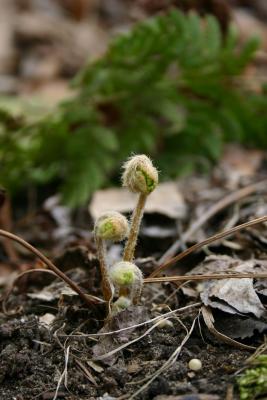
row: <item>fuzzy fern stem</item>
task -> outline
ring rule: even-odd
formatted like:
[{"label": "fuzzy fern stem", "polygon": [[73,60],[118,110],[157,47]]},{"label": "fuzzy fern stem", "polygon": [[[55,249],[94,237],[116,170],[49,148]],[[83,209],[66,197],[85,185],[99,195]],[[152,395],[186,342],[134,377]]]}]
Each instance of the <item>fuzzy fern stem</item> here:
[{"label": "fuzzy fern stem", "polygon": [[104,300],[107,302],[108,314],[110,313],[110,304],[113,297],[113,291],[109,278],[108,269],[106,261],[106,248],[105,243],[103,239],[96,235],[95,234],[95,239],[97,247],[98,258],[99,262],[102,281],[101,282],[102,289],[103,295]]},{"label": "fuzzy fern stem", "polygon": [[146,203],[147,195],[140,192],[137,204],[134,211],[133,212],[131,222],[130,230],[127,242],[126,243],[123,256],[123,261],[125,261],[132,262],[134,258],[134,254],[137,242],[137,239],[144,211],[145,203]]},{"label": "fuzzy fern stem", "polygon": [[105,241],[108,240],[114,242],[123,240],[128,236],[129,227],[127,219],[121,214],[117,212],[113,211],[109,211],[104,213],[96,220],[94,229],[95,241],[96,242],[102,280],[102,288],[104,300],[107,302],[108,310],[108,315],[110,315],[111,309],[110,304],[113,297],[113,287],[110,281],[109,273],[109,269],[107,264],[106,247]]}]

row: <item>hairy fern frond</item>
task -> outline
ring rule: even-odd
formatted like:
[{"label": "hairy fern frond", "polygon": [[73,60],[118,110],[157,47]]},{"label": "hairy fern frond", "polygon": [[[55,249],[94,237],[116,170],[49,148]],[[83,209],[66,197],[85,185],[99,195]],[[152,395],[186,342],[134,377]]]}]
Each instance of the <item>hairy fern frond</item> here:
[{"label": "hairy fern frond", "polygon": [[[224,143],[228,141],[239,141],[253,145],[267,146],[267,119],[263,111],[267,105],[266,92],[254,93],[247,89],[240,78],[245,68],[251,61],[259,44],[254,37],[241,46],[236,28],[232,27],[224,37],[217,21],[212,15],[203,19],[195,14],[185,15],[177,10],[164,15],[156,16],[138,24],[129,32],[116,38],[102,58],[86,66],[73,82],[77,92],[76,96],[61,105],[54,114],[27,128],[34,139],[35,146],[29,150],[30,158],[35,166],[31,178],[36,180],[36,171],[48,171],[48,180],[57,178],[61,183],[61,189],[65,199],[73,205],[85,202],[93,190],[105,184],[119,166],[121,160],[130,153],[145,153],[157,158],[158,164],[168,177],[172,177],[197,165],[204,165],[219,158]],[[21,175],[14,165],[14,170],[6,171],[5,182],[8,187],[14,173]]]}]

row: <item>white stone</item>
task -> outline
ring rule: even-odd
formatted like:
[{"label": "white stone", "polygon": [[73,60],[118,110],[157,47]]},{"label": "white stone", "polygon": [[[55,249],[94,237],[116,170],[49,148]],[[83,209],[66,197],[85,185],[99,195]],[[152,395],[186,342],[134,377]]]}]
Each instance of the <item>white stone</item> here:
[{"label": "white stone", "polygon": [[191,359],[188,364],[189,369],[191,369],[193,371],[197,371],[201,369],[202,368],[202,364],[201,360],[197,359]]}]

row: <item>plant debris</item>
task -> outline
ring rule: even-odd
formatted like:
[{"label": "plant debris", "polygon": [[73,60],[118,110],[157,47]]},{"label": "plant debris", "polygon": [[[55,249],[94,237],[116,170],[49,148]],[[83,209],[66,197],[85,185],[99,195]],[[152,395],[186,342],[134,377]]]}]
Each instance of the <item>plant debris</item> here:
[{"label": "plant debris", "polygon": [[[36,240],[48,256],[56,256],[55,264],[86,293],[91,294],[90,306],[86,306],[76,293],[67,289],[65,283],[54,279],[54,275],[40,274],[44,264],[38,263],[32,253],[18,251],[20,269],[23,261],[28,263],[23,274],[29,278],[21,285],[18,279],[8,297],[8,313],[0,315],[0,400],[16,397],[18,392],[23,396],[23,400],[31,400],[36,396],[43,400],[56,397],[71,400],[110,398],[135,398],[139,400],[180,398],[219,399],[225,397],[229,387],[233,388],[233,400],[237,399],[236,375],[246,364],[248,353],[259,347],[267,330],[266,311],[266,289],[265,280],[248,278],[227,278],[227,274],[249,273],[254,274],[266,274],[265,238],[265,225],[250,225],[244,230],[236,230],[225,243],[225,238],[209,243],[207,247],[198,246],[197,251],[173,266],[170,273],[181,273],[184,283],[167,282],[168,276],[163,278],[166,282],[144,285],[140,306],[132,306],[118,313],[110,320],[106,320],[106,310],[101,291],[99,268],[93,235],[75,220],[76,216],[61,208],[57,202],[51,201],[49,209],[36,213],[42,216],[42,226],[49,229],[50,239]],[[181,247],[196,243],[196,236],[182,240],[185,231],[196,222],[196,209],[204,209],[217,202],[221,195],[229,195],[229,190],[221,184],[219,190],[212,179],[203,181],[195,176],[187,179],[186,187],[181,180],[178,187],[183,189],[183,202],[187,213],[170,219],[176,227],[168,237],[149,238],[141,233],[135,262],[142,271],[146,280],[161,264],[157,261],[177,238],[177,233],[181,231]],[[266,194],[259,185],[256,190],[251,192],[254,176],[248,183],[248,197],[237,197],[222,210],[212,215],[199,229],[202,238],[263,216]],[[145,229],[148,222],[163,230],[169,226],[165,215],[160,218],[158,213],[146,214]],[[118,262],[123,247],[109,243],[108,248],[108,263]],[[17,228],[34,239],[32,227],[36,217],[32,216]],[[225,274],[224,279],[194,281],[191,276]],[[203,367],[196,372],[190,370],[188,364],[191,359],[199,359]],[[63,246],[59,242],[58,229],[61,225],[64,229]],[[8,261],[4,256],[0,261],[8,266]],[[163,320],[169,322],[159,329]],[[15,279],[21,272],[15,271]],[[240,187],[247,190],[240,182]]]},{"label": "plant debris", "polygon": [[[264,306],[260,300],[253,285],[253,280],[248,278],[244,279],[230,279],[232,278],[215,281],[202,282],[203,288],[201,288],[200,296],[204,304],[221,310],[231,314],[251,314],[258,318],[263,317],[267,317],[266,311]],[[230,272],[234,271],[239,272],[252,272],[257,266],[257,261],[249,261],[235,260],[234,258],[227,256],[213,256],[213,255],[206,258],[204,262],[199,266],[191,271],[192,274],[199,273],[209,273],[213,271],[220,272]]]}]

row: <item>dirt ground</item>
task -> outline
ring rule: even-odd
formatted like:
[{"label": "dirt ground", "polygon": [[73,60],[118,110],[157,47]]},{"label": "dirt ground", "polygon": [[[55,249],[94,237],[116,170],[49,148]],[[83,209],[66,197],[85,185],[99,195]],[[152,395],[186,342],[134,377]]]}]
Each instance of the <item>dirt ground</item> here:
[{"label": "dirt ground", "polygon": [[[243,289],[238,298],[209,296],[209,290],[219,289],[216,283],[185,283],[181,286],[172,283],[150,284],[145,285],[140,305],[120,313],[103,328],[105,317],[105,308],[102,303],[85,306],[78,297],[61,282],[46,272],[35,272],[23,276],[13,287],[13,291],[2,305],[0,316],[0,400],[64,399],[68,400],[119,399],[196,400],[239,399],[237,378],[244,369],[246,360],[254,351],[244,346],[253,346],[256,350],[264,341],[264,333],[267,329],[266,318],[266,281],[245,279],[252,286]],[[136,262],[147,278],[156,267],[156,262],[178,237],[183,238],[188,247],[232,224],[236,225],[266,214],[266,184],[254,190],[253,184],[262,180],[265,175],[265,154],[260,152],[256,154],[260,161],[255,164],[255,153],[249,170],[249,153],[235,148],[235,177],[230,166],[233,153],[232,147],[209,177],[193,177],[179,182],[179,189],[187,206],[187,218],[176,221],[159,213],[145,214],[138,245]],[[49,212],[41,207],[36,212],[21,220],[16,212],[14,230],[52,258],[56,265],[84,289],[85,293],[101,298],[99,267],[92,235],[89,228],[91,222],[86,209],[72,216],[72,228],[58,240],[55,234],[59,228],[56,216],[59,210],[55,204]],[[253,270],[266,271],[266,251],[265,226],[261,224],[247,229],[200,250],[168,270],[167,274],[201,273],[209,271],[218,272],[228,266],[229,270],[244,265]],[[44,267],[38,260],[17,246],[12,247],[19,259],[11,261],[7,254],[11,250],[2,242],[0,267],[2,294],[16,276],[23,271]],[[215,320],[213,327],[209,327],[201,311],[203,304]],[[202,368],[195,372],[189,369],[188,363],[193,357],[201,360]],[[117,257],[122,247],[111,246],[108,253],[110,259]],[[168,321],[162,328],[157,318],[171,311],[178,310],[167,316]],[[235,281],[230,291],[231,296],[240,289],[241,279]],[[222,204],[220,211],[208,216],[211,205]],[[241,197],[240,187],[249,188],[249,195]],[[231,205],[225,199],[229,194],[236,193]],[[203,223],[193,233],[193,228],[200,217]],[[249,292],[252,297],[252,304],[246,297]],[[192,233],[186,238],[187,229]],[[243,160],[247,160],[245,171]]]},{"label": "dirt ground", "polygon": [[[82,330],[83,334],[96,332],[101,325],[99,311],[77,310],[77,306],[62,307],[58,311],[52,306],[45,307],[40,301],[34,304],[26,305],[28,313],[16,318],[2,319],[0,328],[1,344],[0,377],[1,381],[0,400],[13,399],[53,399],[65,365],[67,348],[70,348],[67,369],[67,385],[61,384],[58,391],[58,399],[72,400],[76,399],[119,398],[124,395],[132,394],[141,387],[143,379],[156,372],[180,345],[185,335],[185,330],[181,325],[181,321],[189,330],[193,320],[198,314],[197,308],[180,315],[181,320],[173,319],[173,326],[162,329],[157,328],[142,339],[119,353],[117,359],[112,360],[113,365],[107,365],[97,361],[90,363],[93,357],[92,348],[94,340],[81,336],[81,338],[67,338],[69,333]],[[142,399],[164,398],[156,396],[192,394],[188,399],[199,399],[199,394],[212,395],[209,399],[224,399],[235,383],[235,374],[242,366],[249,353],[217,342],[209,335],[200,317],[196,329],[183,348],[176,362],[149,385],[137,398]],[[38,312],[56,313],[56,317],[51,327],[47,327],[38,320]],[[200,371],[193,372],[188,369],[188,361],[193,358],[200,358],[203,366]],[[148,327],[142,327],[131,332],[126,339],[130,340],[143,334]],[[152,314],[148,303],[141,315]],[[20,298],[20,305],[26,299]],[[106,392],[111,397],[104,397]],[[239,399],[236,393],[233,398]],[[159,315],[157,311],[151,315]]]}]

